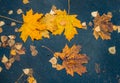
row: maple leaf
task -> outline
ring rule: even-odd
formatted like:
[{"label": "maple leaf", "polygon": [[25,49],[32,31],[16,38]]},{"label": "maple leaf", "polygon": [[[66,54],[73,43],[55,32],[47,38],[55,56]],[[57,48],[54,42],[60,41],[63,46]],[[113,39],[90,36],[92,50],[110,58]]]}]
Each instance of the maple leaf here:
[{"label": "maple leaf", "polygon": [[45,24],[46,24],[46,28],[51,32],[55,31],[57,28],[57,26],[55,22],[56,16],[57,15],[52,15],[49,13],[45,14],[45,15],[41,20],[42,23]]},{"label": "maple leaf", "polygon": [[84,73],[87,72],[85,65],[84,67],[83,64],[88,63],[88,57],[84,54],[79,54],[79,52],[81,48],[79,45],[73,45],[70,49],[67,44],[62,51],[63,52],[55,52],[54,54],[54,58],[55,56],[57,60],[59,57],[62,61],[62,64],[60,64],[56,63],[56,66],[54,66],[57,70],[61,70],[65,68],[68,75],[69,74],[72,76],[74,76],[74,72],[78,73],[80,76]]},{"label": "maple leaf", "polygon": [[67,13],[64,9],[64,11],[59,10],[55,10],[55,14],[56,12],[55,16],[56,14],[55,21],[57,29],[56,30],[52,32],[52,34],[57,35],[63,34],[62,33],[64,30],[64,34],[66,38],[70,41],[74,36],[76,34],[77,34],[76,26],[78,28],[82,28],[82,26],[80,20],[79,21],[76,17],[78,16],[76,15],[71,15],[67,14]]},{"label": "maple leaf", "polygon": [[113,31],[118,29],[115,27],[116,26],[111,23],[113,22],[110,22],[112,17],[112,14],[110,13],[106,14],[103,14],[101,17],[99,14],[94,18],[93,23],[94,21],[94,26],[93,31],[94,29],[93,34],[96,39],[98,39],[100,36],[103,40],[107,40],[111,39],[111,32],[113,32]]},{"label": "maple leaf", "polygon": [[42,39],[42,37],[49,38],[49,33],[46,29],[45,26],[47,26],[39,21],[43,15],[44,14],[39,14],[37,13],[33,14],[33,10],[32,9],[30,10],[25,14],[27,15],[23,15],[23,20],[24,22],[22,26],[20,27],[19,32],[21,32],[21,36],[20,36],[24,42],[27,40],[28,36],[30,36],[32,40],[36,39],[37,40]]}]

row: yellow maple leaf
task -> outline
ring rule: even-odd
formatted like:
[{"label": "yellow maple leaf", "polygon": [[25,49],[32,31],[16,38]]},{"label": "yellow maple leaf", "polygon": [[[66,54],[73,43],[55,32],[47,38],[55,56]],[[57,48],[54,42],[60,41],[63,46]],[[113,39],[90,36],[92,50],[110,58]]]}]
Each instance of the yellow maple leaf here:
[{"label": "yellow maple leaf", "polygon": [[42,23],[45,24],[46,24],[46,28],[51,32],[55,31],[57,28],[55,21],[56,17],[56,15],[52,15],[49,13],[45,14],[45,15],[41,20]]},{"label": "yellow maple leaf", "polygon": [[50,38],[49,37],[49,33],[46,29],[45,26],[47,26],[39,21],[43,15],[44,14],[39,14],[37,13],[33,14],[33,10],[32,9],[30,10],[25,14],[27,15],[23,15],[23,20],[24,22],[22,26],[20,27],[19,32],[21,32],[21,36],[20,36],[24,42],[27,40],[28,36],[30,36],[32,40],[36,39],[37,40],[42,39],[42,37]]},{"label": "yellow maple leaf", "polygon": [[55,21],[57,28],[56,30],[52,32],[52,34],[57,35],[63,34],[62,33],[64,30],[64,34],[66,38],[70,41],[74,36],[76,34],[77,34],[76,26],[78,28],[82,28],[82,26],[80,20],[79,21],[76,17],[78,16],[76,15],[72,15],[66,14],[68,13],[64,10],[65,11],[58,10],[54,11],[56,12],[56,16]]}]

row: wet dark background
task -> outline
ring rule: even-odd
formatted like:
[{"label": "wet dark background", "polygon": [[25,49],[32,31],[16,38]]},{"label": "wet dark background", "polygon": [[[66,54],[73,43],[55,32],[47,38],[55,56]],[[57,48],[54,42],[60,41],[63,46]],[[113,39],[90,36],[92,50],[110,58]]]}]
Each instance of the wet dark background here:
[{"label": "wet dark background", "polygon": [[[50,39],[44,39],[39,41],[35,41],[33,42],[29,37],[26,43],[24,43],[24,47],[26,48],[26,54],[23,56],[21,56],[21,61],[17,62],[17,60],[13,65],[10,70],[6,70],[3,64],[1,62],[0,64],[3,68],[3,70],[0,74],[0,83],[14,83],[22,73],[22,69],[27,68],[33,68],[34,72],[34,76],[38,82],[39,83],[119,83],[120,67],[120,34],[116,31],[111,34],[111,40],[106,40],[104,41],[100,39],[96,40],[95,39],[92,34],[92,27],[88,27],[88,29],[87,30],[77,29],[79,33],[80,34],[76,35],[69,43],[65,38],[64,35],[56,36],[50,36]],[[40,46],[44,45],[50,48],[54,51],[61,51],[64,47],[67,43],[70,47],[74,44],[81,45],[82,47],[81,53],[83,53],[87,54],[90,58],[90,60],[88,64],[86,64],[88,72],[79,77],[79,75],[75,73],[74,78],[69,75],[67,75],[65,70],[59,71],[56,70],[52,68],[50,63],[47,61],[54,55],[44,48]],[[88,22],[93,20],[91,13],[93,11],[99,11],[100,15],[101,14],[109,12],[112,12],[113,16],[112,20],[113,24],[118,25],[120,25],[120,0],[71,0],[71,7],[70,14],[77,14],[78,16],[77,18],[81,20],[82,22],[86,21],[88,25]],[[22,15],[18,15],[16,12],[18,8],[20,8],[25,12],[32,8],[34,12],[40,12],[45,14],[46,13],[50,11],[52,5],[56,5],[58,9],[66,9],[67,11],[67,0],[30,0],[30,3],[25,5],[22,2],[22,0],[0,0],[0,14],[6,16],[22,21]],[[0,18],[0,20],[1,20],[5,21],[6,25],[3,26],[3,33],[0,33],[0,37],[2,35],[8,35],[13,34],[17,35],[16,42],[23,42],[19,37],[20,33],[15,33],[14,30],[17,26],[18,28],[22,25],[18,23],[15,27],[11,27],[10,25],[11,21]],[[36,48],[39,52],[38,56],[33,57],[31,56],[29,47],[31,44],[36,46]],[[6,54],[6,56],[10,56],[9,55],[10,48],[0,48],[0,58],[2,58],[3,54]],[[108,51],[108,48],[112,46],[116,46],[117,53],[115,55],[111,55]],[[95,63],[100,64],[100,67],[101,71],[98,75],[95,71]],[[20,81],[19,83],[24,83],[22,82],[26,80],[26,76],[25,75]],[[11,15],[8,15],[8,10],[12,10],[15,12]]]}]

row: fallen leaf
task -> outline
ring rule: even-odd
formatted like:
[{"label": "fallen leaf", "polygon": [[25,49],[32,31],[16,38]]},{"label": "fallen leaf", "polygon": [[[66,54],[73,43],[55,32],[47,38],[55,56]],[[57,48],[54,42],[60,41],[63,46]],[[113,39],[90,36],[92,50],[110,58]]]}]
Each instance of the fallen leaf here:
[{"label": "fallen leaf", "polygon": [[35,39],[38,40],[42,39],[42,37],[49,38],[49,33],[46,29],[45,26],[46,25],[40,22],[39,21],[43,15],[44,14],[39,14],[37,13],[33,14],[33,10],[32,9],[30,10],[26,13],[26,15],[23,14],[23,20],[24,22],[22,26],[20,27],[19,32],[21,32],[21,36],[20,36],[25,43],[28,37],[29,35],[33,41]]},{"label": "fallen leaf", "polygon": [[[73,45],[70,49],[67,44],[62,51],[63,52],[56,52],[55,51],[54,56],[50,61],[53,65],[55,62],[56,66],[53,66],[58,70],[66,69],[67,74],[71,74],[69,75],[74,76],[74,72],[78,73],[80,76],[84,73],[87,72],[86,67],[82,64],[88,63],[88,57],[84,54],[79,54],[80,50],[81,50],[81,46],[77,45]],[[54,57],[56,57],[56,59],[60,58],[62,60],[62,64],[57,63],[55,59],[54,61]]]},{"label": "fallen leaf", "polygon": [[4,35],[2,36],[1,37],[1,42],[3,43],[7,41],[8,39],[8,37]]},{"label": "fallen leaf", "polygon": [[8,63],[8,58],[4,55],[3,56],[1,62],[5,64],[7,61]]},{"label": "fallen leaf", "polygon": [[116,47],[114,46],[108,48],[109,53],[114,55],[115,53],[116,55]]},{"label": "fallen leaf", "polygon": [[38,53],[38,51],[37,51],[35,46],[31,45],[30,44],[30,48],[31,54],[32,56],[36,56]]},{"label": "fallen leaf", "polygon": [[21,50],[23,45],[21,44],[23,43],[15,43],[15,46],[14,46],[17,50]]},{"label": "fallen leaf", "polygon": [[36,79],[32,76],[29,76],[27,79],[28,83],[37,83]]},{"label": "fallen leaf", "polygon": [[[94,25],[93,31],[94,29],[93,34],[96,40],[97,39],[100,37],[103,39],[101,40],[107,40],[111,39],[111,31],[112,33],[115,29],[116,30],[118,29],[114,26],[116,25],[113,25],[111,21],[112,15],[111,13],[105,14],[104,13],[101,17],[98,12],[97,16],[95,16],[94,21],[93,19]],[[95,11],[95,13],[96,13],[96,12]]]},{"label": "fallen leaf", "polygon": [[0,21],[0,27],[1,27],[6,24],[5,23],[4,21]]},{"label": "fallen leaf", "polygon": [[0,27],[0,33],[4,32],[3,31],[2,27]]},{"label": "fallen leaf", "polygon": [[11,49],[10,54],[10,55],[15,56],[17,55],[15,54],[17,54],[15,49]]},{"label": "fallen leaf", "polygon": [[23,0],[24,5],[25,4],[28,4],[29,2],[29,0]]},{"label": "fallen leaf", "polygon": [[0,65],[0,72],[2,72],[2,68],[3,69]]},{"label": "fallen leaf", "polygon": [[22,14],[23,13],[22,9],[18,9],[17,12],[17,14]]},{"label": "fallen leaf", "polygon": [[14,39],[13,39],[9,39],[8,42],[8,46],[12,47],[13,45],[14,47],[15,41]]},{"label": "fallen leaf", "polygon": [[57,35],[61,35],[63,32],[64,30],[64,34],[66,38],[70,41],[74,36],[76,34],[78,34],[76,28],[82,28],[82,26],[80,20],[79,21],[76,17],[78,16],[76,15],[72,15],[66,14],[68,13],[64,10],[65,11],[58,10],[54,11],[56,12],[56,16],[55,20],[57,27],[57,29],[53,32],[52,33],[52,34]]}]

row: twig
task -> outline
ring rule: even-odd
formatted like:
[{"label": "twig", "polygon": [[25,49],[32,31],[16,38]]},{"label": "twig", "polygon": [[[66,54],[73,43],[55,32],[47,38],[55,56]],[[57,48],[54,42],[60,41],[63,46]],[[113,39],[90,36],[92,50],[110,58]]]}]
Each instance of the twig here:
[{"label": "twig", "polygon": [[42,45],[41,47],[45,48],[50,51],[50,52],[54,54],[54,53],[51,49],[46,46]]},{"label": "twig", "polygon": [[15,83],[19,83],[18,82],[24,75],[24,73],[22,73]]},{"label": "twig", "polygon": [[68,14],[70,14],[70,0],[68,0]]},{"label": "twig", "polygon": [[0,15],[0,19],[1,18],[7,19],[18,23],[24,23],[21,21],[19,21],[8,17]]}]

